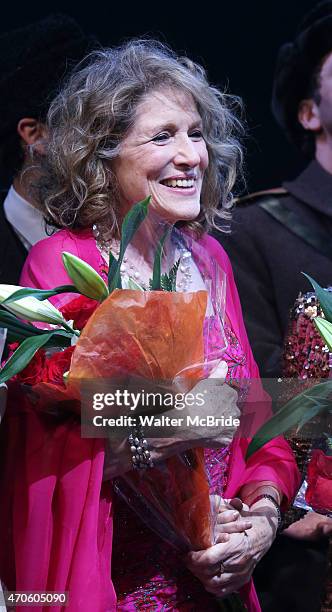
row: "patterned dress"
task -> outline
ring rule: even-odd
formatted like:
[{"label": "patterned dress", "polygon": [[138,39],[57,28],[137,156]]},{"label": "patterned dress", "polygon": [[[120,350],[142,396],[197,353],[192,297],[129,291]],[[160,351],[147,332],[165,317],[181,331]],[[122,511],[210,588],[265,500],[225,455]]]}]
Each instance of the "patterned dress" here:
[{"label": "patterned dress", "polygon": [[[199,581],[186,568],[180,556],[172,546],[163,541],[148,528],[134,512],[118,497],[115,501],[114,516],[114,532],[112,562],[112,578],[118,599],[117,610],[129,612],[136,611],[162,612],[175,611],[198,612],[202,611],[211,612],[218,610],[214,597],[207,592]],[[222,495],[227,483],[228,470],[231,458],[231,447],[216,449],[206,449],[205,458],[211,493]],[[245,356],[235,335],[230,327],[226,325],[225,330],[227,345],[223,358],[228,364],[227,380],[230,385],[239,380],[249,379]],[[217,342],[217,338],[212,335],[210,341]]]}]

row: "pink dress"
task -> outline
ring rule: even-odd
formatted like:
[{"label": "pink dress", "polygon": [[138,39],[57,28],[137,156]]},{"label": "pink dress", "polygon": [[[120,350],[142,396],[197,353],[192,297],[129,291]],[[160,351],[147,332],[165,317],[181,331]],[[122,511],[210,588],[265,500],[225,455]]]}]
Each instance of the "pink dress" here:
[{"label": "pink dress", "polygon": [[[163,542],[161,546],[159,537],[153,533],[121,499],[115,498],[113,547],[112,558],[112,577],[117,595],[117,609],[124,612],[143,611],[197,611],[201,610],[214,611],[218,610],[214,597],[207,593],[200,582],[188,571],[173,547]],[[222,495],[226,491],[230,459],[232,452],[230,447],[217,450],[207,448],[205,452],[206,468],[210,485],[210,493]],[[228,347],[223,357],[228,363],[228,380],[250,377],[246,365],[246,359],[241,347],[230,327],[226,327]],[[210,339],[213,343],[218,342],[218,333]],[[260,609],[257,604],[256,610]]]},{"label": "pink dress", "polygon": [[[199,583],[170,552],[168,547],[145,528],[131,512],[112,496],[109,483],[103,483],[104,444],[102,440],[81,439],[79,426],[74,423],[60,423],[55,430],[37,414],[25,406],[17,406],[8,411],[4,428],[4,457],[1,484],[8,493],[6,501],[0,509],[0,574],[7,586],[14,590],[55,591],[69,591],[69,606],[53,606],[54,612],[78,612],[107,612],[113,610],[215,610],[215,604]],[[234,439],[228,458],[227,451],[207,452],[207,463],[210,469],[213,486],[227,497],[233,497],[247,482],[265,480],[273,481],[283,493],[286,501],[291,499],[298,484],[298,473],[292,453],[283,438],[277,438],[253,455],[247,464],[244,459],[249,439],[245,436]],[[40,242],[31,249],[22,273],[20,285],[49,288],[70,282],[61,262],[61,253],[65,250],[76,254],[99,271],[104,265],[90,230],[74,232],[64,230]],[[240,304],[228,258],[219,243],[206,235],[200,242],[227,273],[227,299],[226,310],[232,349],[229,358],[242,377],[258,380],[259,374],[251,352],[243,322]],[[249,612],[257,612],[261,609],[251,580],[241,591]],[[254,415],[253,427],[258,427],[270,412],[270,403],[261,389],[260,412]],[[52,300],[59,307],[69,299],[63,294]],[[111,574],[120,598],[117,607]],[[41,612],[42,608],[30,607],[31,612]],[[112,542],[113,514],[115,518],[114,538]]]}]

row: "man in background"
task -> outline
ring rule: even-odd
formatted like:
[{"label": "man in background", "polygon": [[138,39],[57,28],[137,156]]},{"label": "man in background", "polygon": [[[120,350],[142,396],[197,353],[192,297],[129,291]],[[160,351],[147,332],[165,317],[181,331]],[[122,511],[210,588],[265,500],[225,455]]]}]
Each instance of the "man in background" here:
[{"label": "man in background", "polygon": [[50,102],[57,92],[62,80],[75,64],[84,58],[98,44],[94,38],[86,35],[72,18],[60,14],[51,16],[16,30],[2,34],[0,38],[0,231],[0,283],[18,284],[19,276],[29,248],[38,241],[46,237],[45,224],[41,213],[34,205],[30,182],[34,177],[32,169],[39,155],[43,155],[46,137],[45,121]]},{"label": "man in background", "polygon": [[289,313],[300,291],[307,292],[312,288],[301,272],[306,272],[324,286],[332,285],[332,44],[332,2],[329,0],[318,5],[304,18],[294,42],[283,45],[279,53],[275,75],[272,105],[275,117],[288,138],[305,156],[309,162],[304,172],[293,180],[283,183],[282,188],[253,194],[242,199],[235,210],[231,236],[222,237],[222,241],[231,259],[242,304],[247,330],[255,358],[264,377],[281,376],[281,358]]},{"label": "man in background", "polygon": [[[240,296],[251,346],[263,377],[279,377],[282,373],[282,361],[283,345],[289,319],[289,312],[299,293],[312,289],[302,272],[306,272],[323,286],[332,285],[332,0],[318,5],[303,19],[294,41],[283,45],[279,53],[274,82],[272,106],[275,117],[289,139],[308,159],[307,168],[294,180],[285,183],[280,188],[251,195],[241,199],[234,214],[232,235],[219,237],[231,259]],[[332,534],[332,519],[309,511],[304,518],[295,522],[280,536],[257,568],[255,578],[264,612],[319,612],[326,579],[328,536]]]}]

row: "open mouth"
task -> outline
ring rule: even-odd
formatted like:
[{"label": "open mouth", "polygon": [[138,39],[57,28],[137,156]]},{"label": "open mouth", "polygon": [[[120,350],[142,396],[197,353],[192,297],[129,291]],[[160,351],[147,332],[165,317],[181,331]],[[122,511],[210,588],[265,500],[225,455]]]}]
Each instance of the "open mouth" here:
[{"label": "open mouth", "polygon": [[161,182],[162,185],[172,188],[182,188],[184,189],[193,188],[195,184],[195,179],[166,179],[162,181]]}]

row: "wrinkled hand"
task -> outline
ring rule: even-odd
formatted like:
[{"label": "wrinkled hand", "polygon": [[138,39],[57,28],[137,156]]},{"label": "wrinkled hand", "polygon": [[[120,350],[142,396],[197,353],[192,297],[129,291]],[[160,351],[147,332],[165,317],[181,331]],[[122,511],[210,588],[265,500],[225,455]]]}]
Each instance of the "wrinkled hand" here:
[{"label": "wrinkled hand", "polygon": [[316,541],[324,537],[328,537],[332,535],[332,518],[310,511],[302,518],[289,526],[288,528],[283,531],[282,535],[283,535],[297,539],[312,541]]},{"label": "wrinkled hand", "polygon": [[[156,451],[155,462],[163,458],[163,450],[173,448],[173,454],[184,451],[190,448],[198,447],[219,448],[230,444],[238,426],[233,421],[240,420],[241,412],[237,404],[238,398],[238,391],[226,383],[225,379],[227,372],[227,363],[222,361],[211,373],[208,378],[200,381],[190,390],[190,394],[195,395],[200,394],[204,399],[204,406],[187,405],[180,409],[172,408],[165,413],[169,419],[182,419],[180,426],[173,426],[158,427],[158,438],[154,438],[153,428],[145,429],[146,436],[151,441],[151,445]],[[197,424],[192,424],[198,416],[203,419],[208,416],[215,418],[214,422],[208,425],[201,421]],[[180,393],[185,392],[181,385],[183,381],[179,379],[176,383],[176,390]],[[228,425],[221,423],[220,418],[224,416],[224,421]]]},{"label": "wrinkled hand", "polygon": [[[219,597],[223,597],[239,589],[249,580],[255,566],[250,554],[249,547],[248,537],[243,533],[221,533],[219,537],[219,543],[203,551],[193,551],[187,554],[186,562],[188,569],[200,580],[207,591]],[[235,563],[238,559],[238,564],[235,569]]]},{"label": "wrinkled hand", "polygon": [[216,544],[208,549],[201,551],[191,551],[186,558],[186,564],[191,571],[203,584],[206,590],[219,597],[224,597],[238,590],[249,581],[256,565],[270,547],[275,537],[277,526],[277,517],[275,511],[271,508],[268,507],[251,512],[243,512],[244,517],[252,522],[252,528],[247,531],[239,533],[220,533]]},{"label": "wrinkled hand", "polygon": [[[238,392],[226,383],[227,366],[226,362],[220,362],[207,379],[201,381],[189,392],[193,395],[200,393],[204,396],[204,406],[193,405],[187,405],[182,409],[173,408],[159,414],[167,417],[167,423],[157,427],[153,425],[144,427],[144,434],[148,441],[153,462],[156,463],[165,459],[170,456],[184,452],[192,448],[199,447],[218,448],[230,444],[237,427],[234,423],[223,426],[220,422],[210,425],[188,423],[187,418],[212,416],[216,418],[226,418],[239,419],[241,414],[237,404]],[[110,429],[104,468],[104,481],[124,473],[132,468],[131,457],[127,440],[130,430],[124,433],[123,429],[115,427]],[[166,387],[154,387],[154,381],[147,381],[146,385],[150,384],[153,392],[166,391]],[[176,392],[181,392],[181,379],[174,384]],[[136,380],[132,376],[132,382]],[[116,411],[113,416],[117,416]],[[131,416],[135,416],[132,411]]]},{"label": "wrinkled hand", "polygon": [[216,509],[217,515],[215,530],[215,534],[216,542],[220,533],[239,533],[249,529],[252,527],[252,522],[248,519],[241,516],[241,511],[247,511],[250,509],[238,498],[234,498],[226,500],[216,495],[211,497],[212,498],[212,503]]}]

